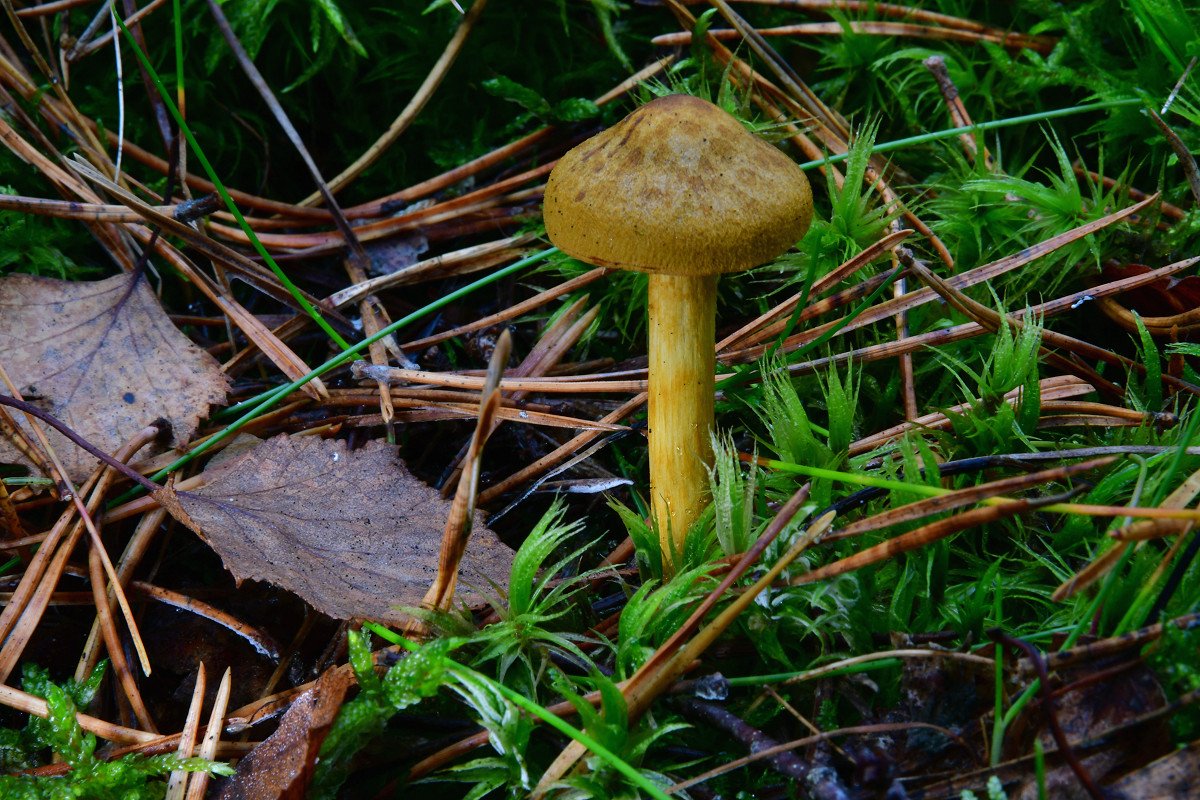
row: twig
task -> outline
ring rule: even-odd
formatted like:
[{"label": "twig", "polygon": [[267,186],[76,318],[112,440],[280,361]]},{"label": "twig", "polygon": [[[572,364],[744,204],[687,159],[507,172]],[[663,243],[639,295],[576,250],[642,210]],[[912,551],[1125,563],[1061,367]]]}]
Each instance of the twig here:
[{"label": "twig", "polygon": [[[241,44],[216,0],[208,0],[209,11],[243,71],[267,106],[309,171],[349,251],[349,255],[343,263],[351,281],[358,284],[365,282],[370,259],[358,237],[345,216],[298,132],[265,80]],[[376,334],[391,322],[385,309],[369,294],[358,304],[364,332],[369,336]],[[402,364],[406,361],[393,337],[389,336],[370,345],[369,354],[373,364],[384,365],[388,364],[387,350],[393,350]],[[384,423],[390,426],[393,410],[385,384],[379,383],[379,403]]]},{"label": "twig", "polygon": [[[847,29],[858,35],[898,37],[973,43],[986,42],[1009,48],[1029,49],[1042,54],[1049,54],[1057,42],[1056,38],[1008,32],[996,29],[970,30],[904,23],[858,20],[845,20],[836,22],[822,22],[802,23],[755,29],[763,37],[843,36]],[[691,44],[692,32],[677,32],[653,37],[652,43],[657,46],[677,46]],[[738,38],[740,31],[731,29],[714,29],[708,32],[717,39],[730,40]]]},{"label": "twig", "polygon": [[[471,8],[463,18],[447,46],[407,105],[380,138],[358,159],[328,183],[330,191],[337,193],[378,159],[388,148],[396,142],[432,97],[458,56],[469,35],[485,8],[487,0],[475,0]],[[320,197],[320,193],[313,193],[300,202],[300,206],[312,206]]]},{"label": "twig", "polygon": [[[227,668],[224,672],[215,697],[198,755],[202,758],[211,760],[217,756],[222,728],[222,721],[225,715],[231,692],[231,668]],[[202,800],[205,795],[209,777],[207,772],[197,772],[190,777],[186,800]]]},{"label": "twig", "polygon": [[1167,123],[1162,119],[1160,115],[1151,109],[1148,112],[1152,120],[1159,129],[1175,154],[1184,172],[1195,203],[1200,204],[1200,171],[1195,158],[1188,147]]},{"label": "twig", "polygon": [[[888,358],[904,353],[940,346],[976,336],[989,330],[977,322],[968,322],[949,328],[916,335],[897,342],[890,342],[849,350],[830,356],[789,365],[789,372],[794,375],[807,373],[850,360],[860,363]],[[1032,306],[1030,310],[1043,319],[1067,312],[1090,300],[1118,293],[1149,284],[1162,277],[1180,272],[1200,261],[1200,256],[1164,266],[1145,274],[1104,284]],[[1024,311],[1016,311],[1010,317],[1024,318]],[[911,301],[917,293],[910,293]]]},{"label": "twig", "polygon": [[[729,734],[752,753],[779,746],[779,742],[748,723],[727,709],[716,704],[685,696],[675,700],[675,705],[685,717],[705,727],[713,726]],[[790,750],[785,750],[767,758],[767,762],[775,771],[795,781],[804,782],[809,774],[809,766]]]},{"label": "twig", "polygon": [[[1042,329],[1042,351],[1068,371],[1079,374],[1098,388],[1123,397],[1124,392],[1099,376],[1095,371],[1072,360],[1061,357],[1046,345],[1057,347],[1081,356],[1091,357],[1103,362],[1142,374],[1146,372],[1145,366],[1126,357],[1074,337]],[[900,248],[901,260],[951,305],[991,331],[997,331],[1001,324],[1001,314],[973,300],[935,275],[922,264],[905,248]],[[1200,395],[1200,387],[1164,373],[1160,377],[1165,384]],[[1027,322],[1015,315],[1006,314],[1005,319],[1014,330],[1020,331]]]},{"label": "twig", "polygon": [[480,406],[479,416],[469,450],[463,462],[464,480],[459,482],[448,517],[443,535],[437,575],[421,604],[429,608],[443,610],[449,607],[457,582],[459,565],[465,552],[474,518],[483,448],[491,431],[493,414],[500,401],[500,380],[511,350],[511,337],[507,329],[502,332],[493,352]]},{"label": "twig", "polygon": [[[110,30],[94,40],[90,40],[94,28],[90,25],[63,56],[63,60],[67,63],[73,63],[101,49],[114,39],[114,31]],[[136,24],[165,4],[166,0],[152,0],[146,5],[127,16],[125,20],[128,27]],[[107,16],[108,10],[104,7],[96,19],[103,21]]]},{"label": "twig", "polygon": [[172,590],[143,581],[132,581],[130,586],[133,591],[142,596],[199,616],[225,628],[250,644],[257,653],[277,662],[281,656],[278,646],[269,634],[236,618],[230,614],[212,605]]},{"label": "twig", "polygon": [[[951,79],[943,55],[934,55],[925,59],[922,63],[934,78],[942,95],[954,127],[971,127],[973,123],[957,88]],[[975,137],[969,133],[964,133],[959,136],[960,143],[966,156],[973,161],[980,152]],[[986,147],[983,148],[983,163],[985,168],[989,173],[995,169],[991,156]]]},{"label": "twig", "polygon": [[[181,732],[176,754],[182,759],[190,758],[193,754],[206,687],[206,672],[204,663],[201,659],[198,665],[191,701]],[[185,770],[176,770],[170,774],[164,800],[183,800],[187,784],[188,774]]]},{"label": "twig", "polygon": [[[114,724],[76,711],[75,718],[82,729],[110,741],[125,744],[143,744],[161,739],[158,735]],[[0,704],[21,712],[45,718],[49,716],[47,703],[43,699],[0,683]]]}]

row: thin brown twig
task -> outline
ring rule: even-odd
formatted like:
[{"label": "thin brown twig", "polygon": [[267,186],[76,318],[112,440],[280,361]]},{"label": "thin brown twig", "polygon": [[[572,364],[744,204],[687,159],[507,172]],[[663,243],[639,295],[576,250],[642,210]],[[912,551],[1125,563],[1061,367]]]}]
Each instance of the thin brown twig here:
[{"label": "thin brown twig", "polygon": [[274,661],[280,658],[279,647],[268,633],[244,622],[224,611],[210,604],[178,592],[143,581],[131,581],[130,588],[137,594],[164,604],[202,617],[226,629],[247,642],[260,654]]},{"label": "thin brown twig", "polygon": [[[463,17],[449,43],[409,102],[381,137],[361,156],[329,182],[329,190],[336,194],[372,164],[398,140],[436,92],[451,67],[458,57],[470,33],[478,21],[488,0],[475,0],[467,14]],[[321,197],[321,193],[313,193],[300,202],[301,207],[314,205]]]},{"label": "thin brown twig", "polygon": [[[93,40],[88,40],[84,37],[80,37],[72,47],[62,56],[65,63],[73,63],[107,46],[114,38],[114,31],[110,30]],[[124,23],[131,29],[152,13],[165,4],[167,0],[151,0],[147,4],[125,18]],[[102,10],[101,15],[106,16],[107,12]]]},{"label": "thin brown twig", "polygon": [[[198,754],[200,758],[211,760],[217,757],[219,750],[223,749],[220,739],[222,731],[222,721],[225,716],[231,692],[232,672],[230,667],[225,670],[219,684]],[[185,800],[204,800],[209,779],[208,773],[203,771],[191,774]]]},{"label": "thin brown twig", "polygon": [[1158,113],[1151,108],[1148,112],[1152,120],[1159,129],[1175,154],[1184,173],[1195,202],[1200,205],[1200,167],[1188,146],[1162,118]]},{"label": "thin brown twig", "polygon": [[[739,3],[814,11],[828,14],[830,11],[861,13],[875,13],[881,16],[910,20],[963,30],[973,31],[998,30],[977,21],[940,13],[923,8],[900,4],[877,2],[873,0],[732,0]],[[687,0],[692,3],[700,0]]]},{"label": "thin brown twig", "polygon": [[[560,314],[557,320],[545,330],[539,340],[520,363],[508,373],[518,378],[543,376],[563,358],[568,350],[574,346],[599,316],[599,307],[594,307],[584,312],[589,299],[586,295],[579,298]],[[460,461],[466,454],[469,443],[451,463],[451,473],[442,486],[443,497],[453,490],[461,473]],[[514,391],[506,398],[502,397],[502,402],[519,403],[528,395],[528,391]],[[487,435],[493,434],[503,421],[498,415],[491,424],[491,429]]]},{"label": "thin brown twig", "polygon": [[[1000,327],[1001,315],[989,308],[973,300],[931,272],[913,256],[911,252],[901,247],[901,258],[927,285],[931,287],[950,304],[972,319],[994,332]],[[1047,329],[1042,329],[1043,354],[1056,355],[1046,345],[1066,350],[1075,355],[1092,358],[1111,365],[1145,374],[1145,366],[1128,358],[1088,342]],[[1058,362],[1071,371],[1078,373],[1101,389],[1110,384],[1098,376],[1094,371],[1068,359],[1058,358]],[[1167,385],[1200,395],[1200,387],[1163,372],[1160,379]],[[1021,330],[1027,322],[1013,314],[1006,314],[1005,317],[1014,330]],[[1117,396],[1123,396],[1123,392],[1117,390]]]},{"label": "thin brown twig", "polygon": [[[498,340],[490,362],[487,380],[483,390],[478,420],[469,450],[463,462],[463,479],[458,484],[443,534],[437,575],[421,604],[432,609],[443,610],[448,608],[457,584],[459,566],[465,551],[474,520],[474,513],[479,491],[479,477],[482,464],[482,453],[489,434],[495,429],[490,425],[500,398],[499,384],[511,350],[511,336],[505,329]],[[416,632],[416,625],[410,627],[410,632]]]},{"label": "thin brown twig", "polygon": [[894,537],[878,544],[795,577],[790,581],[791,585],[802,585],[830,579],[894,557],[940,540],[964,530],[1016,516],[1063,500],[1061,496],[1044,498],[1020,498],[963,512],[949,518],[926,524],[912,531]]},{"label": "thin brown twig", "polygon": [[[974,125],[956,86],[949,75],[944,56],[938,54],[926,58],[922,63],[934,78],[943,97],[953,127],[969,127]],[[980,154],[975,136],[969,133],[963,133],[958,138],[965,155],[973,162]],[[983,165],[988,172],[995,170],[991,155],[985,146],[982,151]]]},{"label": "thin brown twig", "polygon": [[[791,313],[803,298],[798,292],[718,342],[716,348],[719,353],[735,346],[743,347],[749,344],[757,344],[785,329],[785,324],[780,318]],[[914,232],[911,228],[891,232],[867,247],[813,283],[809,290],[809,297],[816,297],[852,275],[875,259],[894,248]]]},{"label": "thin brown twig", "polygon": [[[984,42],[1014,49],[1026,49],[1047,55],[1059,40],[1052,37],[1036,36],[993,29],[969,30],[908,23],[855,20],[844,20],[836,22],[810,22],[755,29],[764,37],[843,36],[847,29],[858,35],[911,38],[970,43]],[[651,43],[657,46],[677,46],[691,44],[692,32],[677,32],[655,36]],[[731,29],[713,29],[708,32],[719,40],[732,40],[738,38],[739,31]]]},{"label": "thin brown twig", "polygon": [[987,482],[938,496],[927,498],[889,509],[854,522],[822,539],[821,544],[836,541],[953,510],[988,499],[1031,488],[1040,484],[1059,481],[1079,472],[1091,471],[1109,465],[1114,461],[1115,457],[1104,457],[1035,473],[1014,476]]},{"label": "thin brown twig", "polygon": [[[74,717],[82,729],[109,741],[125,744],[144,744],[160,739],[159,735],[114,724],[77,711]],[[0,704],[21,712],[44,718],[48,717],[49,713],[46,700],[0,683]]]},{"label": "thin brown twig", "polygon": [[26,18],[34,18],[44,16],[50,16],[80,6],[95,2],[95,0],[53,0],[55,1],[40,4],[20,9],[15,12],[17,17]]},{"label": "thin brown twig", "polygon": [[[343,264],[351,281],[356,284],[365,283],[370,259],[357,235],[347,219],[298,132],[262,75],[252,61],[234,32],[216,0],[208,0],[208,8],[222,35],[233,52],[238,63],[305,164],[349,252]],[[365,336],[372,337],[391,323],[386,309],[369,293],[359,301],[359,310]],[[369,347],[369,357],[375,365],[387,365],[388,351],[392,350],[401,364],[406,361],[393,336],[389,335],[382,340],[373,342]],[[379,404],[384,424],[391,426],[393,410],[385,384],[379,382]]]},{"label": "thin brown twig", "polygon": [[[794,375],[807,373],[850,360],[860,363],[894,357],[904,352],[913,352],[952,343],[985,333],[988,329],[976,322],[968,322],[949,328],[916,335],[901,341],[884,343],[846,351],[830,356],[790,365],[789,372]],[[1039,317],[1044,319],[1064,313],[1089,300],[1116,294],[1149,284],[1165,276],[1176,274],[1200,261],[1200,256],[1173,263],[1144,274],[1083,290],[1032,306],[1030,310]],[[1025,311],[1015,311],[1012,315],[1023,319]]]},{"label": "thin brown twig", "polygon": [[[179,743],[176,752],[181,759],[190,758],[193,754],[206,687],[206,669],[202,659],[198,665],[190,705],[180,735]],[[169,775],[165,800],[182,800],[186,789],[188,773],[182,770],[176,770]]]},{"label": "thin brown twig", "polygon": [[[1131,216],[1153,202],[1152,198],[1075,228],[1052,239],[968,271],[954,275],[942,281],[946,286],[958,291],[992,279],[1023,266],[1068,244]],[[934,301],[940,294],[927,287],[910,292],[901,298],[883,302],[865,310],[850,321],[837,320],[809,328],[784,340],[783,349],[789,351],[817,338],[837,325],[839,335],[893,317],[900,309],[907,310]],[[767,347],[760,345],[723,354],[725,363],[741,363],[756,360],[762,356]],[[901,255],[901,260],[909,264],[910,251],[908,257]],[[900,247],[897,252],[909,252]]]}]

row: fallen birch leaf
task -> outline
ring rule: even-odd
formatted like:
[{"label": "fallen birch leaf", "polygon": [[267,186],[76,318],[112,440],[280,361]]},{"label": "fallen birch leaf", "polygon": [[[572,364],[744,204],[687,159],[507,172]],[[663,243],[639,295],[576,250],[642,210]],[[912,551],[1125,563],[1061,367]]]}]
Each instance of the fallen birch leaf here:
[{"label": "fallen birch leaf", "polygon": [[[437,573],[441,534],[451,505],[438,492],[411,475],[389,445],[376,440],[351,453],[342,441],[280,435],[206,470],[207,483],[199,490],[177,494],[185,510],[236,578],[268,581],[297,594],[325,614],[339,619],[364,618],[395,624],[410,620],[397,606],[418,606]],[[511,567],[513,552],[477,521],[461,570],[459,599],[469,603],[479,602],[490,583],[505,584]]]},{"label": "fallen birch leaf", "polygon": [[[0,279],[0,360],[25,398],[52,414],[100,449],[110,453],[157,418],[170,421],[175,441],[188,441],[211,406],[224,403],[229,384],[217,361],[182,334],[170,321],[146,282],[124,273],[99,282],[70,282],[20,275]],[[94,470],[97,460],[45,425],[49,439],[72,479],[79,482]],[[0,462],[28,463],[9,442],[0,439]]]}]

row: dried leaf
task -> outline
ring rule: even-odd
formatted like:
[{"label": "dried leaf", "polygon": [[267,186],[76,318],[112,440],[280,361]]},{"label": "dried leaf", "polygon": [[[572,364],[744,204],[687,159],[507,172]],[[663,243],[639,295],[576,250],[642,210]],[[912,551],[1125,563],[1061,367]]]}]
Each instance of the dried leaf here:
[{"label": "dried leaf", "polygon": [[1198,788],[1197,776],[1200,776],[1200,742],[1193,742],[1187,746],[1168,755],[1135,772],[1129,774],[1107,787],[1109,797],[1113,800],[1173,800],[1194,795]]},{"label": "dried leaf", "polygon": [[[1165,716],[1130,729],[1129,724],[1165,705],[1166,699],[1154,673],[1144,663],[1127,663],[1120,670],[1121,658],[1093,661],[1055,676],[1063,685],[1055,687],[1055,718],[1069,742],[1097,741],[1099,746],[1075,752],[1080,764],[1098,785],[1107,785],[1116,776],[1149,763],[1170,751],[1172,746],[1169,724]],[[1047,750],[1057,747],[1053,737],[1046,728],[1044,704],[1033,704],[1013,723],[1006,741],[1010,753],[1016,755],[1031,752],[1033,738],[1039,738]],[[1091,800],[1089,795],[1070,766],[1060,762],[1047,768],[1044,778],[1048,797],[1066,800]],[[1026,774],[1020,786],[1009,790],[1011,800],[1036,800],[1040,796],[1037,775]],[[1094,680],[1096,675],[1104,675],[1103,680]]]},{"label": "dried leaf", "polygon": [[[1155,317],[1170,316],[1186,312],[1200,306],[1200,277],[1193,276],[1179,277],[1170,276],[1161,278],[1148,285],[1121,293],[1116,299],[1123,305],[1138,312],[1144,317]],[[1138,264],[1110,265],[1104,269],[1102,277],[1105,282],[1111,282],[1145,274],[1153,270],[1139,263]]]},{"label": "dried leaf", "polygon": [[[298,594],[323,613],[342,619],[362,617],[396,624],[409,620],[396,606],[417,606],[437,572],[441,533],[451,506],[436,491],[411,475],[388,444],[376,440],[351,453],[344,442],[308,437],[279,436],[205,471],[209,483],[195,492],[180,492],[178,497],[187,512],[236,578],[265,580]],[[486,590],[490,584],[507,582],[513,552],[477,521],[461,570],[459,598],[471,604],[483,597],[470,589]]]},{"label": "dried leaf", "polygon": [[303,800],[312,777],[312,771],[319,749],[336,717],[346,693],[353,682],[353,675],[349,669],[332,669],[326,671],[313,687],[297,697],[281,720],[277,730],[239,762],[236,774],[222,788],[219,800]]},{"label": "dried leaf", "polygon": [[[146,281],[124,274],[96,282],[70,282],[20,275],[0,279],[0,361],[27,400],[41,406],[105,452],[111,452],[157,418],[169,419],[176,442],[189,440],[211,405],[224,403],[229,384],[217,361],[179,332],[167,317]],[[48,431],[49,439],[73,480],[81,481],[95,468],[96,460],[55,431]],[[27,463],[10,443],[0,440],[0,462]]]},{"label": "dried leaf", "polygon": [[173,518],[193,531],[199,534],[200,530],[197,525],[189,516],[180,502],[179,496],[174,487],[174,477],[166,485],[152,492],[152,496],[161,508],[170,514]]}]

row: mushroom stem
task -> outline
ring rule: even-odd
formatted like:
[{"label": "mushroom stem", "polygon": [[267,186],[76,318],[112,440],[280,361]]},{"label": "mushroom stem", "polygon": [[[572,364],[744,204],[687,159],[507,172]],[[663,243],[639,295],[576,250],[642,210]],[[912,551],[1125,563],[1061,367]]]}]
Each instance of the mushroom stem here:
[{"label": "mushroom stem", "polygon": [[711,433],[714,418],[715,322],[717,276],[680,276],[654,273],[649,275],[649,375],[648,430],[653,515],[659,527],[665,575],[674,573],[675,554],[682,554],[687,532],[709,500],[707,468],[712,464]]}]

